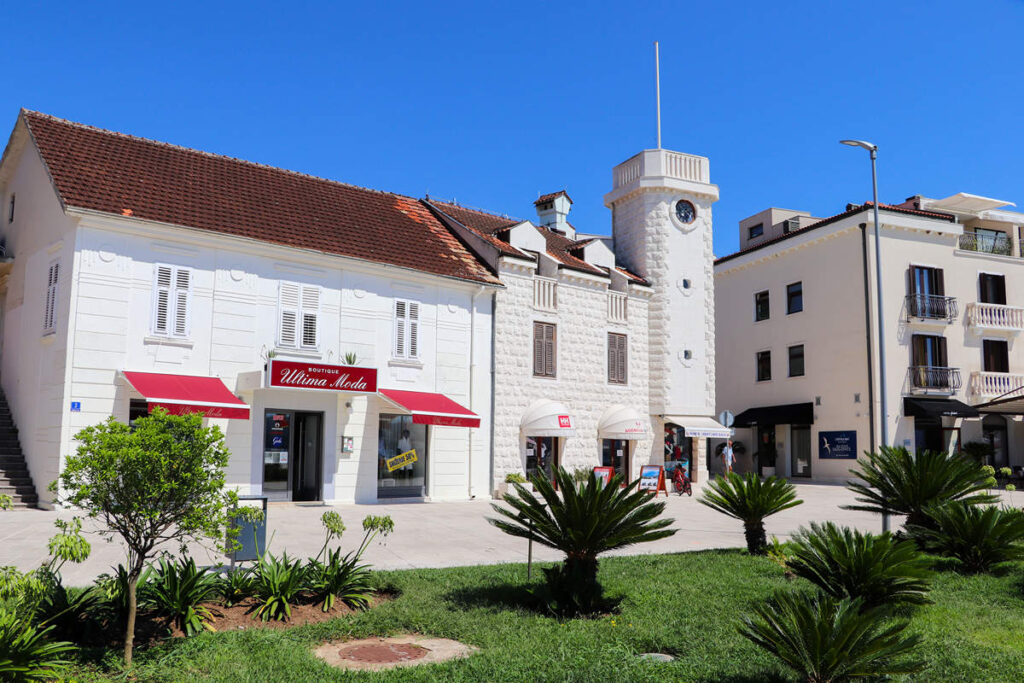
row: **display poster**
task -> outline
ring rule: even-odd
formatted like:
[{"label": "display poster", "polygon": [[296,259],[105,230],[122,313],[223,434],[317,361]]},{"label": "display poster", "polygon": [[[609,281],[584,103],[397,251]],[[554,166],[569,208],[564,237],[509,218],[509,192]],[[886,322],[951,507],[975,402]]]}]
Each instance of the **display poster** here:
[{"label": "display poster", "polygon": [[857,432],[853,430],[847,431],[823,431],[818,433],[819,459],[857,459]]},{"label": "display poster", "polygon": [[593,471],[602,484],[603,485],[607,485],[611,480],[615,473],[614,468],[605,466],[593,467]]},{"label": "display poster", "polygon": [[386,460],[386,464],[389,472],[392,472],[400,468],[416,462],[418,458],[415,449],[413,449]]}]

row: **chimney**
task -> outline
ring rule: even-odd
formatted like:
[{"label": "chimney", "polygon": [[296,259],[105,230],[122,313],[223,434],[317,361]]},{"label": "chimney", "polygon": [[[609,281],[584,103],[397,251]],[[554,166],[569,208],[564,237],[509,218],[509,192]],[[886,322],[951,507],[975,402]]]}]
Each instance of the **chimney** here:
[{"label": "chimney", "polygon": [[562,190],[557,192],[543,195],[535,201],[539,224],[572,239],[575,239],[575,230],[569,225],[567,217],[573,202],[566,191]]}]

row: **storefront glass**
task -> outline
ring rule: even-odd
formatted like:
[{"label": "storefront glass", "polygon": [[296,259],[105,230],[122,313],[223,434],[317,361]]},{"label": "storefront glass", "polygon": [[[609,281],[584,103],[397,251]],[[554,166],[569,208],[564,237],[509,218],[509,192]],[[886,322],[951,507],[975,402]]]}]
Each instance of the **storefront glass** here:
[{"label": "storefront glass", "polygon": [[527,478],[532,478],[535,473],[542,472],[548,481],[554,481],[554,473],[558,466],[558,439],[554,437],[527,437],[526,444],[526,472]]},{"label": "storefront glass", "polygon": [[265,495],[271,495],[275,493],[283,494],[288,491],[288,475],[290,458],[292,417],[291,413],[272,411],[267,410],[265,414],[263,476],[263,491]]},{"label": "storefront glass", "polygon": [[685,429],[681,426],[670,423],[666,423],[665,427],[664,442],[664,462],[666,480],[670,480],[674,469],[680,466],[684,467],[688,476],[692,477],[692,460],[693,440],[685,434]]},{"label": "storefront glass", "polygon": [[427,426],[413,423],[411,416],[381,414],[379,421],[378,452],[378,498],[421,497],[426,495]]},{"label": "storefront glass", "polygon": [[263,462],[263,493],[273,498],[301,501],[319,500],[321,496],[322,446],[322,434],[323,414],[319,413],[267,410],[265,414]]},{"label": "storefront glass", "polygon": [[629,441],[614,439],[602,439],[602,458],[601,462],[602,466],[614,468],[616,475],[622,476],[625,481],[629,481],[630,477],[629,466]]},{"label": "storefront glass", "polygon": [[791,469],[791,475],[795,477],[811,477],[811,431],[808,425],[792,425],[791,430]]}]

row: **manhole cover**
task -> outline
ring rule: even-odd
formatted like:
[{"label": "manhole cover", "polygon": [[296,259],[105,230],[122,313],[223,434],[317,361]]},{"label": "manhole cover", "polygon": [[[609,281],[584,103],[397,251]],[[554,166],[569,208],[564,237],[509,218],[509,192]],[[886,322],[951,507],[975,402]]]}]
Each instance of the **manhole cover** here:
[{"label": "manhole cover", "polygon": [[359,644],[339,649],[338,654],[343,659],[355,662],[378,664],[389,664],[412,661],[425,657],[428,652],[426,648],[410,643],[372,643],[370,644]]},{"label": "manhole cover", "polygon": [[663,653],[644,653],[638,656],[641,658],[657,662],[665,662],[665,663],[674,661],[675,657],[671,655]]}]

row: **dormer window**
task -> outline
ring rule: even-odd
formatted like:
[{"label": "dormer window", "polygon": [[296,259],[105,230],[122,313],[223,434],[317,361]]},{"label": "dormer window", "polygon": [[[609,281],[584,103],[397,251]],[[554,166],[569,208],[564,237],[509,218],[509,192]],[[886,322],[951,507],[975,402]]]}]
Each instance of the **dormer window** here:
[{"label": "dormer window", "polygon": [[759,237],[763,235],[763,222],[752,226],[748,230],[748,239],[753,239]]}]

